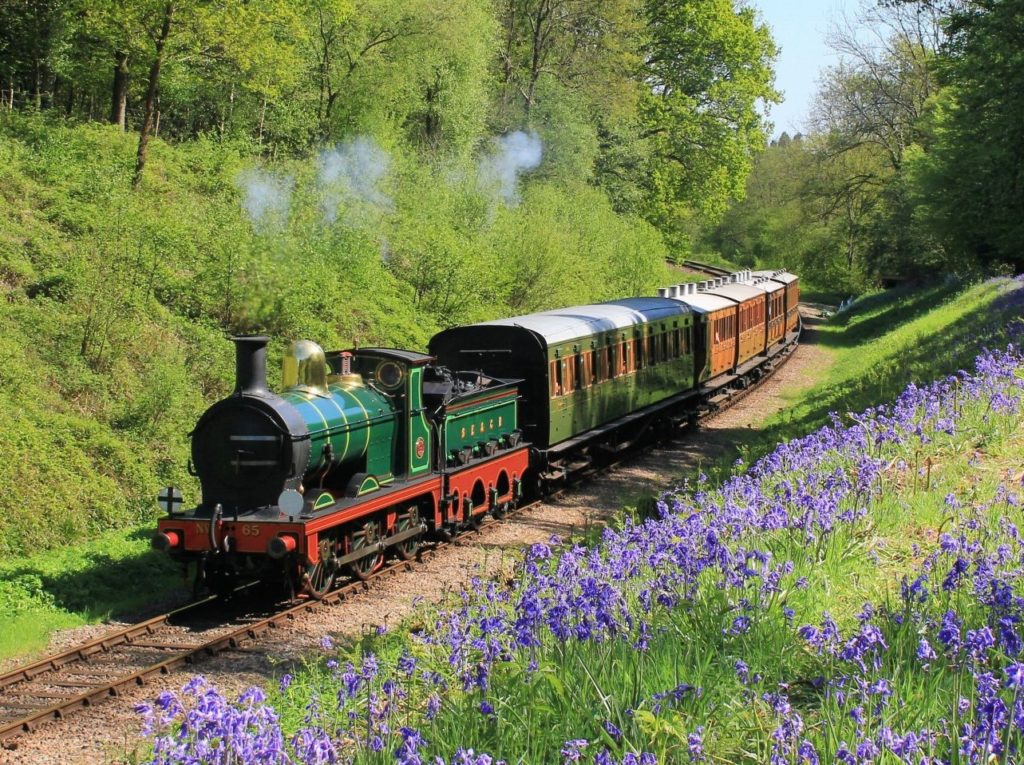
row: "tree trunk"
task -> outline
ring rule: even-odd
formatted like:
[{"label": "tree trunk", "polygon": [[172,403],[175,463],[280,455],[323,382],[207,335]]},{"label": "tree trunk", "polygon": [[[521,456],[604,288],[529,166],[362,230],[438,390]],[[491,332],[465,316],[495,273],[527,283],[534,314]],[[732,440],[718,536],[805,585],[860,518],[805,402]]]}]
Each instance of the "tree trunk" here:
[{"label": "tree trunk", "polygon": [[538,5],[536,12],[531,20],[532,30],[532,47],[529,78],[525,95],[525,116],[528,124],[531,110],[534,105],[536,88],[545,56],[549,31],[546,27],[551,23],[552,5],[548,0],[543,0]]},{"label": "tree trunk", "polygon": [[265,90],[262,99],[259,122],[258,129],[258,141],[260,145],[262,145],[263,139],[267,102],[267,98]]},{"label": "tree trunk", "polygon": [[136,166],[132,184],[133,188],[137,189],[141,182],[143,172],[147,157],[149,134],[153,125],[160,71],[163,60],[165,44],[169,36],[174,12],[174,4],[172,0],[166,3],[163,22],[159,36],[155,43],[155,57],[150,69],[144,108],[143,122],[141,127],[137,155]]},{"label": "tree trunk", "polygon": [[65,116],[70,118],[73,115],[75,103],[77,99],[77,93],[74,85],[74,81],[69,81],[65,98],[65,109],[64,107]]},{"label": "tree trunk", "polygon": [[129,69],[128,64],[129,54],[118,50],[115,54],[115,59],[110,120],[111,124],[118,125],[123,132],[126,127],[126,109],[129,75]]}]

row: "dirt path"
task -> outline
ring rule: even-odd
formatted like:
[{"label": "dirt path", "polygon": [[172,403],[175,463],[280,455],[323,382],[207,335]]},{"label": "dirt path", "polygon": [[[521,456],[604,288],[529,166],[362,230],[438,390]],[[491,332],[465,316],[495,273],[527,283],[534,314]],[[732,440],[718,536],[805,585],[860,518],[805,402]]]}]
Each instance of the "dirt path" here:
[{"label": "dirt path", "polygon": [[[553,533],[565,538],[605,521],[622,507],[673,484],[711,460],[735,450],[736,429],[754,428],[786,405],[788,397],[812,385],[831,362],[830,353],[815,343],[816,311],[805,315],[805,339],[791,360],[768,381],[732,409],[706,421],[700,430],[665,446],[644,453],[537,510],[486,531],[456,547],[449,547],[416,571],[400,575],[339,607],[327,608],[276,634],[257,648],[223,653],[197,665],[196,669],[230,695],[285,673],[290,665],[316,649],[321,638],[328,634],[341,639],[356,637],[382,624],[395,626],[411,613],[419,599],[436,601],[449,592],[459,590],[473,576],[493,574],[513,564],[522,546],[548,540]],[[0,763],[7,765],[91,765],[114,762],[133,762],[138,740],[139,721],[132,706],[155,697],[161,690],[177,690],[189,676],[180,672],[72,717],[61,725],[46,725],[33,734],[18,737],[7,743],[14,749],[0,749]],[[82,629],[53,636],[53,648],[81,638]],[[85,628],[98,635],[104,627]]]}]

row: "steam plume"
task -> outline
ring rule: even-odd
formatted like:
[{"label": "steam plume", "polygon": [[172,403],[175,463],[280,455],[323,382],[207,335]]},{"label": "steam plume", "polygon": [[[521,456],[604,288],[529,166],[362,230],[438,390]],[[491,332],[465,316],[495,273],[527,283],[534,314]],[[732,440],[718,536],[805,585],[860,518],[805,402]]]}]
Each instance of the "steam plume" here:
[{"label": "steam plume", "polygon": [[518,179],[520,174],[537,168],[540,164],[543,154],[543,147],[539,136],[534,132],[514,131],[495,140],[493,150],[481,159],[478,169],[478,173],[481,185],[494,190],[508,205],[514,205],[519,201],[518,188]]},{"label": "steam plume", "polygon": [[390,156],[370,137],[356,137],[320,155],[318,180],[323,196],[324,219],[329,223],[336,221],[341,206],[346,206],[346,217],[351,223],[351,206],[360,204],[389,209],[394,205],[391,199],[378,186],[387,173],[390,165]]},{"label": "steam plume", "polygon": [[239,173],[236,179],[236,185],[244,192],[241,204],[254,226],[282,225],[287,218],[294,179],[282,176],[260,169],[250,169]]}]

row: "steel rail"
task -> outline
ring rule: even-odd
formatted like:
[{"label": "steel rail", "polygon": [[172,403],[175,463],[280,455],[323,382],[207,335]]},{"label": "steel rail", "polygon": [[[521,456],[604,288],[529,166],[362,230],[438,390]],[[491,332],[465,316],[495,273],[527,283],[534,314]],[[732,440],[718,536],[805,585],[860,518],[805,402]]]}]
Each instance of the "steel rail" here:
[{"label": "steel rail", "polygon": [[728,276],[734,272],[724,268],[692,260],[687,259],[682,261],[681,265],[689,270],[704,273],[711,276],[720,277]]},{"label": "steel rail", "polygon": [[[197,644],[179,644],[145,640],[173,621],[216,600],[215,595],[187,605],[9,671],[0,676],[0,690],[12,689],[78,662],[88,663],[91,658],[108,653],[118,647],[134,647],[165,649],[176,652],[159,662],[111,680],[70,684],[87,688],[82,692],[62,698],[60,694],[39,695],[60,700],[48,706],[36,708],[17,704],[5,704],[0,698],[0,708],[22,710],[26,713],[16,718],[0,719],[0,741],[21,733],[31,733],[40,723],[62,720],[69,714],[122,694],[125,690],[143,685],[152,678],[164,676],[203,657],[255,643],[263,635],[309,611],[341,603],[353,595],[368,591],[374,583],[402,572],[411,571],[436,555],[437,551],[450,544],[458,545],[467,541],[467,533],[478,533],[540,506],[547,500],[562,493],[568,487],[562,487],[541,498],[507,513],[500,519],[491,517],[471,526],[449,543],[440,542],[419,549],[414,560],[398,560],[388,563],[373,573],[332,590],[322,596],[301,601],[273,614],[242,625]],[[769,373],[745,388],[730,394],[723,406],[715,405],[697,416],[698,421],[712,418],[740,401],[773,376],[792,356],[798,344],[798,338],[773,359],[774,363]],[[585,472],[584,477],[591,477],[618,464],[643,449],[629,449],[603,466]]]}]

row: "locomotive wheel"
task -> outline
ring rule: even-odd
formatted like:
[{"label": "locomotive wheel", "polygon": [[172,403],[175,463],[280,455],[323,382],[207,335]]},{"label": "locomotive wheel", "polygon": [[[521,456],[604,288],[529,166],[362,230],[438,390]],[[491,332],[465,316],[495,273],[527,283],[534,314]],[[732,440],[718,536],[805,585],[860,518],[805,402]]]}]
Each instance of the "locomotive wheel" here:
[{"label": "locomotive wheel", "polygon": [[[369,519],[349,533],[347,537],[349,553],[377,545],[381,541],[380,523],[374,519]],[[374,554],[370,554],[348,565],[349,572],[358,579],[363,580],[379,568],[383,562],[383,552],[379,551]]]},{"label": "locomotive wheel", "polygon": [[333,568],[321,560],[315,565],[308,567],[304,579],[303,591],[312,598],[316,600],[321,600],[333,586],[335,575]]},{"label": "locomotive wheel", "polygon": [[[399,533],[409,529],[419,527],[420,523],[419,507],[413,505],[403,512],[399,514],[395,526],[395,532]],[[403,560],[412,560],[418,551],[419,547],[419,538],[415,537],[395,545],[395,549],[399,557]]]},{"label": "locomotive wheel", "polygon": [[316,564],[307,566],[303,578],[301,590],[310,597],[317,600],[322,599],[333,586],[336,575],[332,552],[330,539],[322,539],[319,543],[319,559]]}]

